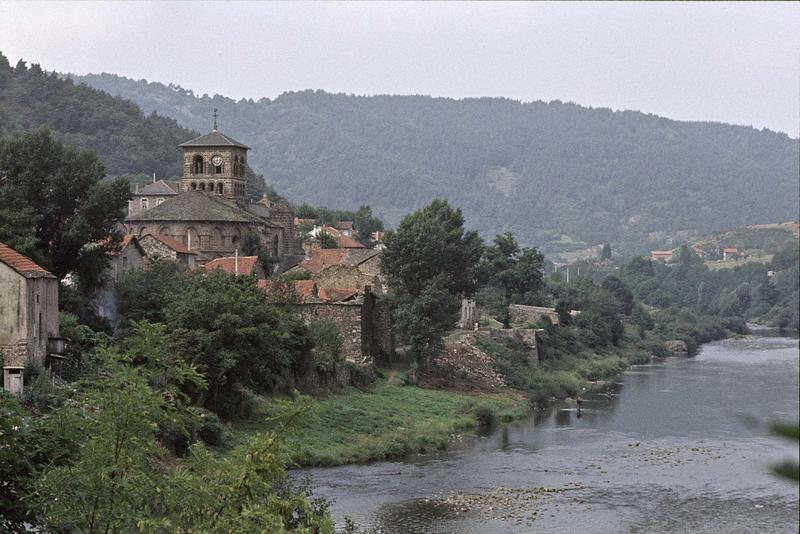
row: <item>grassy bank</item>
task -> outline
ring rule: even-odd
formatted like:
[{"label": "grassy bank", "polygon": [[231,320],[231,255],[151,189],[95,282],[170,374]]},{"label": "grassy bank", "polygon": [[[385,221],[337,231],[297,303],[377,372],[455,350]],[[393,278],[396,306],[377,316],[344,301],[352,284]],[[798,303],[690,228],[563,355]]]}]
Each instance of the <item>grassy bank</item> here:
[{"label": "grassy bank", "polygon": [[[300,466],[328,466],[398,458],[411,454],[444,449],[453,441],[458,441],[464,433],[468,434],[482,424],[522,418],[528,414],[529,403],[526,397],[514,392],[474,395],[445,391],[424,389],[404,384],[400,375],[385,379],[379,379],[367,392],[351,388],[338,393],[316,399],[308,413],[299,419],[287,438],[292,462]],[[237,442],[255,432],[267,430],[276,425],[270,418],[281,409],[281,401],[262,399],[255,415],[247,420],[234,425],[233,432]]]}]

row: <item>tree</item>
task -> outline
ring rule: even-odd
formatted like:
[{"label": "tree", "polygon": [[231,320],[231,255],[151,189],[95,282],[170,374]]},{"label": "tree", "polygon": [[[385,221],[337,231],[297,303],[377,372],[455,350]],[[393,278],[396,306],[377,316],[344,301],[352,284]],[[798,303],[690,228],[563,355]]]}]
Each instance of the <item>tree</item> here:
[{"label": "tree", "polygon": [[600,260],[610,260],[612,256],[612,252],[610,243],[605,243],[602,247],[602,248],[599,255]]},{"label": "tree", "polygon": [[478,263],[484,246],[476,231],[464,231],[464,218],[460,209],[454,209],[444,200],[436,199],[428,206],[404,217],[396,230],[387,232],[384,238],[385,249],[381,256],[382,271],[386,273],[389,284],[398,292],[413,296],[421,294],[433,279],[442,276],[441,283],[449,294],[469,296],[475,292],[478,280]]},{"label": "tree", "polygon": [[633,308],[634,300],[634,295],[621,279],[613,275],[608,275],[603,281],[601,286],[614,296],[619,303],[621,312],[626,315],[630,315]]},{"label": "tree", "polygon": [[383,222],[373,215],[371,208],[367,205],[362,205],[354,214],[353,222],[354,226],[357,231],[357,240],[366,246],[370,246],[372,242],[371,236],[373,232],[384,231]]},{"label": "tree", "polygon": [[244,397],[243,388],[264,392],[275,391],[286,382],[286,376],[291,369],[305,367],[310,356],[311,344],[306,328],[299,318],[277,307],[266,304],[264,293],[250,276],[235,276],[218,270],[210,273],[193,273],[188,284],[169,300],[164,314],[172,341],[171,346],[176,353],[203,373],[208,383],[207,390],[196,392],[202,405],[226,417],[237,414]]},{"label": "tree", "polygon": [[487,286],[501,289],[504,296],[502,315],[505,315],[509,304],[534,304],[541,298],[540,294],[544,287],[543,273],[544,257],[536,248],[520,248],[510,233],[495,236],[493,244],[485,249],[480,265],[480,278]]},{"label": "tree", "polygon": [[333,249],[338,248],[338,243],[336,239],[330,234],[324,231],[321,231],[317,233],[316,237],[322,249]]},{"label": "tree", "polygon": [[76,274],[85,292],[89,293],[101,283],[108,264],[108,254],[117,248],[120,236],[116,226],[123,216],[123,210],[130,195],[127,178],[119,178],[112,181],[104,181],[105,171],[97,156],[90,151],[81,151],[56,139],[47,128],[0,140],[0,167],[5,175],[0,184],[0,232],[12,247],[30,255],[59,278],[63,278],[70,273]]},{"label": "tree", "polygon": [[440,349],[444,333],[455,325],[460,297],[471,295],[477,286],[479,261],[483,246],[476,232],[464,232],[464,220],[460,210],[451,208],[445,200],[434,200],[429,206],[404,217],[396,231],[388,231],[384,241],[386,248],[381,256],[381,267],[394,294],[393,305],[396,320],[395,325],[400,339],[408,342],[419,363],[425,368],[433,355]]}]

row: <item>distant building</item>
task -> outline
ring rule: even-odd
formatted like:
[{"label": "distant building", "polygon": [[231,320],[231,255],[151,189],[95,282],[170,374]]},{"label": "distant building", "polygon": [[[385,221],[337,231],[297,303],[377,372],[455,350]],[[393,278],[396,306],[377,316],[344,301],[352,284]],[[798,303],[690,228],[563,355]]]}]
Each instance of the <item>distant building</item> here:
[{"label": "distant building", "polygon": [[386,285],[380,269],[380,252],[372,249],[311,249],[307,257],[291,268],[288,272],[305,272],[321,287],[336,289],[359,288],[370,286],[375,293],[379,295],[386,293]]},{"label": "distant building", "polygon": [[126,273],[130,269],[144,266],[146,259],[146,254],[140,243],[138,238],[132,234],[125,234],[122,239],[119,252],[111,254],[110,269],[110,276],[111,280],[116,281],[120,280]]},{"label": "distant building", "polygon": [[142,185],[138,184],[134,185],[131,198],[128,203],[128,212],[129,216],[138,214],[142,211],[158,206],[167,200],[178,195],[180,189],[180,182],[176,181],[169,181],[159,180],[152,183]]},{"label": "distant building", "polygon": [[347,233],[347,230],[343,230],[325,225],[320,226],[315,226],[313,230],[309,231],[307,235],[316,238],[322,233],[326,233],[332,237],[337,241],[337,248],[344,249],[362,249],[366,248],[363,244],[350,237],[353,232]]},{"label": "distant building", "polygon": [[738,259],[739,255],[738,249],[734,247],[727,247],[723,249],[723,261],[727,261],[730,259]]},{"label": "distant building", "polygon": [[650,259],[654,261],[658,261],[671,262],[673,259],[674,252],[671,250],[663,250],[661,251],[655,250],[650,252]]},{"label": "distant building", "polygon": [[196,261],[197,253],[189,250],[187,246],[180,242],[166,235],[145,234],[137,238],[138,242],[143,249],[146,257],[145,263],[157,260],[163,260],[172,261],[176,263],[179,269],[188,270],[193,270],[198,265]]},{"label": "distant building", "polygon": [[0,317],[0,350],[3,356],[3,388],[14,394],[21,394],[23,389],[23,373],[25,361],[30,359],[49,365],[54,359],[60,359],[63,352],[63,339],[59,337],[59,325],[58,304],[59,282],[56,277],[26,257],[0,242]]}]

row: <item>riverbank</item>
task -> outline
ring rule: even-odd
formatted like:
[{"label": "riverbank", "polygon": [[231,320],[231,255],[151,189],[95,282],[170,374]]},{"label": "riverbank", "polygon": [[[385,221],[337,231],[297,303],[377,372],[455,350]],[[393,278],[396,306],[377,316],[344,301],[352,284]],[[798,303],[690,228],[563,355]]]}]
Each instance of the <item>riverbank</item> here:
[{"label": "riverbank", "polygon": [[[308,412],[298,419],[286,436],[290,464],[297,466],[330,466],[400,458],[416,453],[431,452],[467,442],[479,427],[526,418],[530,411],[530,404],[525,396],[514,390],[475,394],[427,389],[405,384],[403,374],[394,372],[377,381],[366,391],[353,388],[316,398]],[[285,400],[261,398],[254,415],[232,426],[233,442],[242,442],[250,435],[272,429],[276,423],[272,418],[285,407]]]}]

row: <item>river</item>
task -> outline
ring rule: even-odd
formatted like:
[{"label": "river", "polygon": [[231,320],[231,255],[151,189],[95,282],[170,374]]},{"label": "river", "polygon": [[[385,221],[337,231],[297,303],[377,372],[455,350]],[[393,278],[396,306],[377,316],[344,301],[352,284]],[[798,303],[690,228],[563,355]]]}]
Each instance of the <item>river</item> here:
[{"label": "river", "polygon": [[317,495],[329,499],[338,525],[346,515],[363,527],[372,526],[386,533],[631,532],[798,533],[798,485],[775,478],[768,470],[772,462],[798,458],[798,445],[785,442],[746,419],[798,421],[798,341],[783,337],[758,337],[751,339],[726,340],[705,345],[695,358],[669,358],[657,363],[632,367],[615,382],[610,394],[587,395],[580,419],[573,407],[561,404],[536,414],[521,424],[505,425],[473,440],[471,447],[415,457],[402,461],[306,470]]}]

